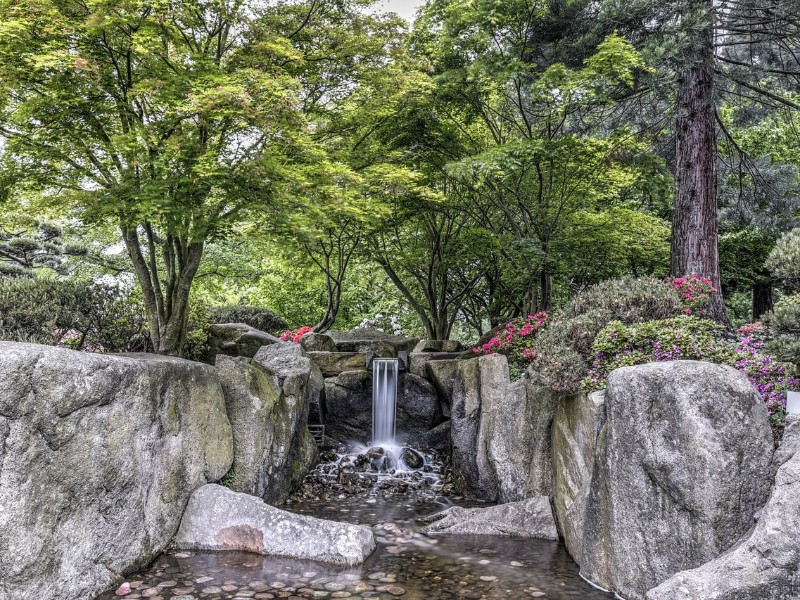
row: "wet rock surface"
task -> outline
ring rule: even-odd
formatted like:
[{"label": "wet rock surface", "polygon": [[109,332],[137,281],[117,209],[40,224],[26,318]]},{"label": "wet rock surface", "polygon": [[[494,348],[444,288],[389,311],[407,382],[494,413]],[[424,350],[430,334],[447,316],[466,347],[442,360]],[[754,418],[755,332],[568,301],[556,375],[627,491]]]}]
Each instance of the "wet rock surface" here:
[{"label": "wet rock surface", "polygon": [[354,598],[426,600],[481,599],[504,600],[531,598],[547,598],[555,600],[610,600],[613,596],[598,591],[582,580],[563,546],[551,541],[465,535],[429,537],[421,533],[417,518],[447,508],[449,504],[423,501],[412,494],[402,499],[377,497],[374,504],[366,504],[362,498],[351,497],[326,501],[310,501],[290,506],[297,513],[370,526],[379,548],[359,567],[334,566],[311,561],[260,556],[233,551],[213,553],[193,551],[180,551],[162,556],[147,570],[129,577],[130,591],[117,596],[113,589],[101,595],[98,600],[151,598],[155,600],[229,600],[286,598],[292,600],[311,598]]}]

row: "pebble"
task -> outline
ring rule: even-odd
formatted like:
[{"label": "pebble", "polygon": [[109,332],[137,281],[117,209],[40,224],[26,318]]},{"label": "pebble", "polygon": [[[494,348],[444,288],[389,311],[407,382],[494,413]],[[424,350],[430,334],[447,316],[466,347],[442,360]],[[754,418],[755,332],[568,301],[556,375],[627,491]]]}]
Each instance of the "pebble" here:
[{"label": "pebble", "polygon": [[488,582],[497,580],[497,577],[495,576],[491,576],[483,575],[485,576],[480,576],[480,580]]},{"label": "pebble", "polygon": [[115,595],[120,596],[125,596],[131,593],[132,591],[130,583],[125,582],[119,586],[115,591]]}]

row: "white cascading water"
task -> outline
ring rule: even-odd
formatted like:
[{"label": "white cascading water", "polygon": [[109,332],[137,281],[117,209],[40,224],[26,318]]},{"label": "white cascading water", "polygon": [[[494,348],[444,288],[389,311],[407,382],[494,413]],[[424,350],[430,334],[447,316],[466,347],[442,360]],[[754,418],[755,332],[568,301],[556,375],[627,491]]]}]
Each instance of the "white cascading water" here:
[{"label": "white cascading water", "polygon": [[397,388],[399,365],[398,359],[388,359],[376,358],[373,362],[373,404],[372,441],[373,445],[394,445],[396,429]]}]

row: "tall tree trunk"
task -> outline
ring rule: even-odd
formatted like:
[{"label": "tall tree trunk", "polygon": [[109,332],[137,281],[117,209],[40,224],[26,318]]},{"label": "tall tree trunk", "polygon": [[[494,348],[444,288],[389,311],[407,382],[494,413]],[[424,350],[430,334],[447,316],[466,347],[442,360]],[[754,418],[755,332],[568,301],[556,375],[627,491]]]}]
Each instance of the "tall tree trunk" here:
[{"label": "tall tree trunk", "polygon": [[699,11],[707,11],[708,24],[700,40],[696,40],[694,60],[687,60],[686,67],[677,73],[676,172],[676,197],[673,219],[671,250],[671,271],[673,276],[695,275],[709,277],[716,290],[710,302],[710,316],[719,322],[728,324],[722,297],[719,268],[717,198],[717,150],[714,96],[713,9],[712,0],[694,0],[690,3]]}]

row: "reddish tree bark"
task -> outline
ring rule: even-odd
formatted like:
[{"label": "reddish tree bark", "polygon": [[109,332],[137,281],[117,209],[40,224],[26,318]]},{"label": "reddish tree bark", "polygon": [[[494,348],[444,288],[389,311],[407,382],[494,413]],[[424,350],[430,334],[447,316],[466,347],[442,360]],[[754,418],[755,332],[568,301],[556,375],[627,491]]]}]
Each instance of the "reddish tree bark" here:
[{"label": "reddish tree bark", "polygon": [[[671,248],[671,271],[673,276],[691,275],[706,276],[712,281],[716,291],[712,298],[710,309],[711,317],[722,323],[729,323],[725,311],[721,290],[718,247],[717,186],[717,151],[714,92],[713,21],[709,20],[708,26],[696,48],[694,60],[688,59],[685,68],[677,73],[676,172],[676,198],[673,217]],[[714,7],[710,0],[695,0],[694,5],[699,9],[706,9],[710,18]]]}]

